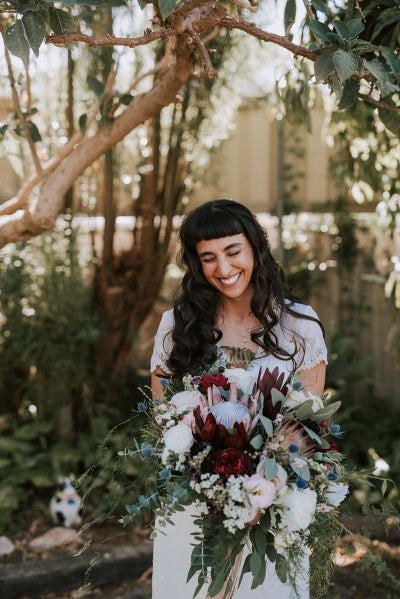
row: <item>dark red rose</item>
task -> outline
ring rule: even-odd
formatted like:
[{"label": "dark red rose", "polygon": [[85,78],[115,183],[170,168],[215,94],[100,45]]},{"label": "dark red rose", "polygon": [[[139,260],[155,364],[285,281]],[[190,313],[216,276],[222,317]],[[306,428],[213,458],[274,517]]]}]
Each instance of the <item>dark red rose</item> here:
[{"label": "dark red rose", "polygon": [[339,451],[339,447],[338,446],[335,442],[331,442],[329,446],[329,447],[328,451],[337,452]]},{"label": "dark red rose", "polygon": [[207,394],[208,388],[214,385],[217,387],[221,387],[225,390],[229,390],[229,384],[228,380],[224,375],[220,374],[211,375],[203,376],[200,381],[199,388],[200,392]]},{"label": "dark red rose", "polygon": [[214,469],[216,473],[227,479],[232,475],[238,475],[251,474],[252,471],[250,457],[242,452],[232,447],[227,448],[216,452],[214,458]]}]

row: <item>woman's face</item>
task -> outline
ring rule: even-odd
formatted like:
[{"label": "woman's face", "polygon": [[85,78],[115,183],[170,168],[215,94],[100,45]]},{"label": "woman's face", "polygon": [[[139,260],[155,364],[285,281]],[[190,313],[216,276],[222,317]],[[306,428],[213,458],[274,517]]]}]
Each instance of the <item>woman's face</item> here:
[{"label": "woman's face", "polygon": [[243,233],[236,235],[209,240],[204,240],[197,243],[196,247],[197,253],[201,263],[204,276],[208,283],[218,290],[223,296],[233,299],[239,299],[248,295],[251,297],[253,291],[251,281],[254,265],[254,257],[251,245]]}]

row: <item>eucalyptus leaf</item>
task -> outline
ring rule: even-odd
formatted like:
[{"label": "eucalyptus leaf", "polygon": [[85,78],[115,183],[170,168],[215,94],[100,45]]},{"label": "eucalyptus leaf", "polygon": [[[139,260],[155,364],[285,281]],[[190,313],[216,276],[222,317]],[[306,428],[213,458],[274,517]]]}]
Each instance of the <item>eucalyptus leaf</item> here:
[{"label": "eucalyptus leaf", "polygon": [[5,45],[11,54],[21,59],[26,67],[28,67],[29,61],[30,46],[26,36],[25,29],[21,19],[18,19],[15,23],[6,29],[4,36]]},{"label": "eucalyptus leaf", "polygon": [[339,49],[332,56],[334,66],[339,77],[342,82],[349,78],[356,72],[358,64],[357,57],[354,53]]},{"label": "eucalyptus leaf", "polygon": [[262,424],[268,436],[271,437],[273,436],[274,429],[273,428],[273,424],[271,420],[267,417],[263,415],[260,415],[260,421]]},{"label": "eucalyptus leaf", "polygon": [[320,444],[321,443],[321,439],[320,436],[311,429],[306,426],[303,423],[303,427],[309,436],[311,438],[316,441]]},{"label": "eucalyptus leaf", "polygon": [[254,438],[251,439],[250,444],[257,450],[261,448],[263,444],[263,438],[261,434],[259,434],[254,437]]},{"label": "eucalyptus leaf", "polygon": [[274,388],[271,390],[271,394],[272,402],[273,406],[277,406],[275,405],[279,402],[283,403],[281,404],[283,405],[286,399],[284,395],[278,389]]},{"label": "eucalyptus leaf", "polygon": [[275,477],[278,473],[278,466],[276,461],[275,458],[266,458],[264,464],[265,475],[268,480],[271,480],[275,478]]},{"label": "eucalyptus leaf", "polygon": [[39,54],[39,48],[43,41],[45,36],[46,31],[46,27],[45,23],[43,19],[37,12],[29,11],[24,14],[22,18],[22,22],[24,27],[26,36],[29,44],[36,56],[40,55]]},{"label": "eucalyptus leaf", "polygon": [[314,419],[318,422],[329,419],[333,414],[335,414],[340,407],[341,405],[341,401],[336,401],[321,409],[314,413]]},{"label": "eucalyptus leaf", "polygon": [[299,467],[300,466],[295,465],[294,461],[292,458],[290,461],[290,465],[292,469],[299,477],[308,482],[309,482],[311,477],[310,470],[307,464],[305,464]]}]

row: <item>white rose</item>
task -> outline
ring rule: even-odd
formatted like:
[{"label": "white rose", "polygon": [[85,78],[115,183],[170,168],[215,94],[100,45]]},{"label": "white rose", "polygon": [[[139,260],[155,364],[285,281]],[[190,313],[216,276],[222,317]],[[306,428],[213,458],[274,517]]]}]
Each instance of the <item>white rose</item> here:
[{"label": "white rose", "polygon": [[288,393],[286,397],[285,408],[293,409],[299,406],[306,401],[312,400],[312,411],[316,412],[324,407],[321,397],[315,394],[309,390],[296,390],[290,387]]},{"label": "white rose", "polygon": [[337,507],[344,500],[348,493],[349,489],[348,485],[339,484],[335,483],[330,483],[327,488],[324,494],[326,503],[331,506]]},{"label": "white rose", "polygon": [[308,489],[300,489],[295,485],[290,485],[286,493],[283,498],[278,500],[277,505],[284,508],[281,521],[281,525],[292,531],[305,530],[309,526],[313,519],[317,503],[317,494],[314,490]]},{"label": "white rose", "polygon": [[235,383],[238,389],[242,390],[244,394],[248,395],[252,394],[254,385],[257,382],[258,374],[241,368],[226,368],[223,375],[227,378],[229,383]]},{"label": "white rose", "polygon": [[274,546],[278,553],[282,553],[290,546],[294,544],[298,539],[298,535],[294,532],[284,531],[280,531],[275,534],[274,539]]},{"label": "white rose", "polygon": [[201,395],[199,391],[183,391],[176,394],[171,398],[170,402],[175,408],[178,414],[184,413],[184,412],[195,409],[199,404],[199,398]]},{"label": "white rose", "polygon": [[184,424],[178,423],[177,425],[171,428],[164,433],[165,452],[167,456],[169,451],[170,451],[178,455],[186,453],[190,450],[194,440],[191,429]]}]

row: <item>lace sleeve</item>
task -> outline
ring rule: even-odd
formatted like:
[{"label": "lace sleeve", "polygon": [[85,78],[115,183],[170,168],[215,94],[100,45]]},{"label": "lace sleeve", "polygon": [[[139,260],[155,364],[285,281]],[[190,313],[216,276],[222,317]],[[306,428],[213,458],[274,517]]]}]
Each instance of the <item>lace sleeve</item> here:
[{"label": "lace sleeve", "polygon": [[163,313],[158,329],[155,336],[153,351],[151,358],[150,371],[153,372],[158,366],[166,373],[170,373],[166,363],[168,359],[172,346],[171,332],[174,324],[173,311],[170,310]]},{"label": "lace sleeve", "polygon": [[[288,328],[297,336],[302,340],[302,348],[295,358],[301,370],[306,370],[315,366],[322,361],[328,364],[327,355],[327,350],[322,330],[317,322],[310,320],[301,318],[297,318],[289,315],[290,325],[288,322]],[[318,318],[317,314],[310,306],[297,303],[291,306],[294,311],[311,317]]]}]

